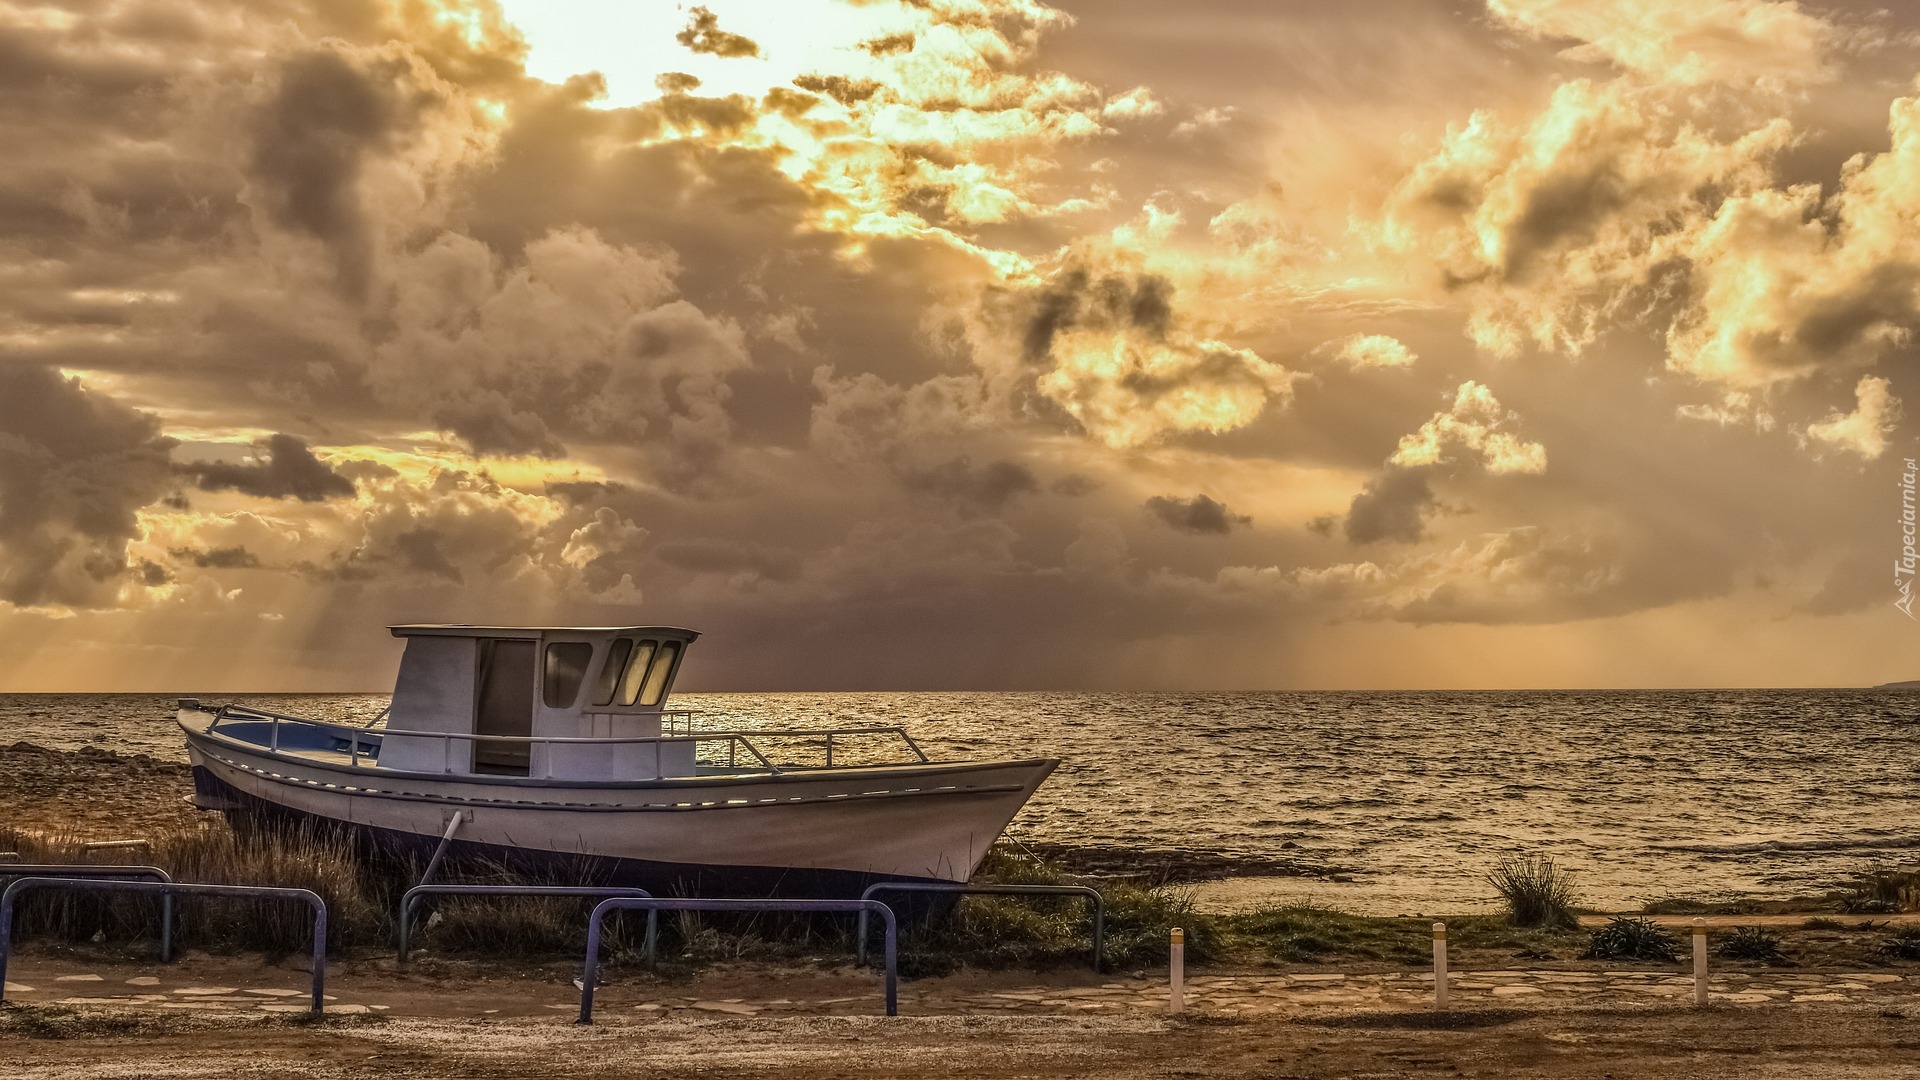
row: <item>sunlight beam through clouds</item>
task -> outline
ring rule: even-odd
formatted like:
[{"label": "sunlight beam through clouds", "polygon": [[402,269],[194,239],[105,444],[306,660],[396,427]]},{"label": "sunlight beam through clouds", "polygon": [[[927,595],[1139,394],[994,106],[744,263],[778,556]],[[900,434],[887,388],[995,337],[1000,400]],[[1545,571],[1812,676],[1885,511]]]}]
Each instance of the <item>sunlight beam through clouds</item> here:
[{"label": "sunlight beam through clouds", "polygon": [[[602,107],[627,107],[661,97],[660,76],[679,71],[699,78],[703,93],[718,96],[742,94],[757,98],[772,87],[791,86],[796,76],[844,68],[859,42],[884,37],[907,22],[891,4],[859,5],[830,0],[712,0],[704,5],[620,0],[500,0],[505,18],[525,36],[528,47],[526,73],[555,84],[595,71],[606,78],[606,95],[596,104]],[[758,45],[758,56],[728,56],[697,52],[676,40],[699,6],[711,11],[722,29],[742,34]]]}]

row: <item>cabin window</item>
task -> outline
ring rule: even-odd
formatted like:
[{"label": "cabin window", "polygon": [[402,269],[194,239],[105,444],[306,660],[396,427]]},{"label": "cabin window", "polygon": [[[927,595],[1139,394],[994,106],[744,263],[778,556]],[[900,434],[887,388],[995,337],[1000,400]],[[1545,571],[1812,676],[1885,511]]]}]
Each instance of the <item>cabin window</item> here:
[{"label": "cabin window", "polygon": [[593,705],[602,706],[612,703],[633,646],[632,639],[621,637],[613,640],[599,674],[593,699]]},{"label": "cabin window", "polygon": [[679,642],[668,641],[661,646],[657,656],[652,662],[639,703],[644,706],[655,706],[660,704],[668,683],[668,679],[681,647]]},{"label": "cabin window", "polygon": [[547,708],[564,709],[573,705],[585,680],[594,647],[588,642],[554,642],[547,645],[543,697]]},{"label": "cabin window", "polygon": [[638,700],[650,665],[658,646],[657,642],[650,640],[637,642],[621,682],[619,702],[622,706],[632,706]]}]

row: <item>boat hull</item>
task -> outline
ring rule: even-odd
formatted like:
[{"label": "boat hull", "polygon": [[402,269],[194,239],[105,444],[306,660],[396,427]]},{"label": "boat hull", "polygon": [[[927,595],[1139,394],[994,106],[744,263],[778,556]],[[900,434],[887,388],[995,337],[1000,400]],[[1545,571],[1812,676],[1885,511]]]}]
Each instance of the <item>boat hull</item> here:
[{"label": "boat hull", "polygon": [[198,800],[238,818],[317,822],[343,826],[388,852],[426,857],[439,845],[454,815],[460,816],[448,854],[457,862],[482,859],[553,879],[635,886],[663,895],[764,895],[852,897],[877,880],[966,881],[1002,830],[1056,764],[1052,760],[878,767],[597,784],[567,784],[398,773],[378,768],[302,761],[188,728],[188,741]]}]

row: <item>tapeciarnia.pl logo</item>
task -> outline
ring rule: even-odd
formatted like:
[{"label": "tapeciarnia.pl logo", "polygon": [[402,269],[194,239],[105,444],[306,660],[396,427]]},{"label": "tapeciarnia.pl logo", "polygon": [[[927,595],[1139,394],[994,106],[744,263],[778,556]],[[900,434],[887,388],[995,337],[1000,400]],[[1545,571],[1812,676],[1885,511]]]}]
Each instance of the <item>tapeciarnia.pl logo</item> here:
[{"label": "tapeciarnia.pl logo", "polygon": [[1904,459],[1900,483],[1902,506],[1900,521],[1902,540],[1901,557],[1894,563],[1897,597],[1894,605],[1910,618],[1914,619],[1912,588],[1916,571],[1916,516],[1915,493],[1916,459]]}]

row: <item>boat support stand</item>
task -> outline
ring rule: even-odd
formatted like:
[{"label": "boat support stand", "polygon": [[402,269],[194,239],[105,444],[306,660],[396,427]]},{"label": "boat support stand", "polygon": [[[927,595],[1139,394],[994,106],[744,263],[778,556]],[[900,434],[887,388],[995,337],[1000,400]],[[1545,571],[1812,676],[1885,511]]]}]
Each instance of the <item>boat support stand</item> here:
[{"label": "boat support stand", "polygon": [[443,860],[456,832],[463,821],[470,821],[472,817],[472,810],[453,811],[445,831],[418,884],[423,886],[428,884]]}]

